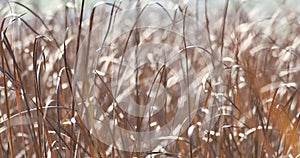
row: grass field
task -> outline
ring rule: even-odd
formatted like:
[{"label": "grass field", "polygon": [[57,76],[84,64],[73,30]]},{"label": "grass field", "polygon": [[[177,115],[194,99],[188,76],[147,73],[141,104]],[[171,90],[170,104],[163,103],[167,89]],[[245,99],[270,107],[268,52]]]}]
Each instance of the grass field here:
[{"label": "grass field", "polygon": [[21,1],[4,1],[0,3],[1,34],[0,61],[0,157],[149,157],[300,157],[300,89],[300,14],[298,10],[300,3],[295,1],[272,1],[271,5],[239,0],[230,1],[226,0],[216,4],[206,1],[138,1],[100,1],[92,6],[91,2],[70,0],[60,4],[60,8],[49,12],[45,4],[31,4]]}]

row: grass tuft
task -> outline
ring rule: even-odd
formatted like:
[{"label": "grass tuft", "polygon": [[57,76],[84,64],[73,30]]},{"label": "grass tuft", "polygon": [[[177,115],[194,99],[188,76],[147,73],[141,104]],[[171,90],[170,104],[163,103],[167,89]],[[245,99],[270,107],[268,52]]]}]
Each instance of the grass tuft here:
[{"label": "grass tuft", "polygon": [[[0,141],[0,157],[162,157],[298,157],[300,152],[299,124],[300,120],[300,92],[299,88],[300,72],[300,36],[299,13],[290,6],[290,1],[278,1],[270,2],[270,9],[264,5],[247,1],[225,1],[219,4],[208,1],[171,2],[151,1],[114,1],[113,3],[101,1],[91,6],[89,2],[83,0],[78,3],[74,1],[67,2],[50,16],[41,13],[42,6],[35,8],[25,3],[17,1],[6,1],[0,4],[1,33],[0,56],[0,106]],[[293,5],[297,8],[300,4],[295,1]]]}]

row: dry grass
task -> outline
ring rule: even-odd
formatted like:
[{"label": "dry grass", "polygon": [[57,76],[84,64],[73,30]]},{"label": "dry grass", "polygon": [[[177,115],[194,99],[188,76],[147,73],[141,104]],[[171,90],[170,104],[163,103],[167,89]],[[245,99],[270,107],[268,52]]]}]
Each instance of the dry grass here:
[{"label": "dry grass", "polygon": [[[82,0],[77,8],[71,1],[50,17],[42,16],[38,11],[19,2],[0,3],[1,29],[0,64],[0,157],[225,157],[297,157],[300,152],[299,125],[300,117],[300,92],[299,88],[300,74],[300,28],[299,13],[288,8],[284,2],[277,4],[278,8],[268,17],[262,16],[260,8],[247,9],[248,3],[226,1],[219,10],[206,2],[199,1],[192,4],[167,4],[145,2],[129,3],[97,3],[93,8],[82,10],[86,2]],[[196,5],[203,6],[202,10],[196,9]]]}]

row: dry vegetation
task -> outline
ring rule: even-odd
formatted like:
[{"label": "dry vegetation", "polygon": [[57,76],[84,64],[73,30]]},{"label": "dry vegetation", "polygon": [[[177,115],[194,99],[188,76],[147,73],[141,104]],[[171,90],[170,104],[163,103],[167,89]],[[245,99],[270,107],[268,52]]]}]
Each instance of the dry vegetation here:
[{"label": "dry vegetation", "polygon": [[[0,89],[0,157],[190,157],[299,157],[300,149],[299,129],[300,99],[299,83],[300,79],[300,14],[288,8],[284,2],[277,2],[278,8],[268,17],[261,16],[263,11],[256,8],[247,9],[248,2],[226,1],[218,9],[208,5],[206,0],[191,4],[165,4],[140,2],[129,4],[98,2],[93,8],[82,10],[86,1],[82,0],[78,8],[72,1],[67,3],[50,17],[40,14],[38,10],[19,2],[1,2]],[[194,9],[196,5],[202,6],[203,10]],[[149,134],[138,134],[149,131]],[[296,0],[294,5],[300,5]]]}]

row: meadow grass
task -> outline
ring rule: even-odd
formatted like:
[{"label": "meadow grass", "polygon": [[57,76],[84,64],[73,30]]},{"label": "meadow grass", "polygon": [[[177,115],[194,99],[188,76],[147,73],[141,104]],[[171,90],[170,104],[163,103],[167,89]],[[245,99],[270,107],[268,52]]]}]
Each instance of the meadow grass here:
[{"label": "meadow grass", "polygon": [[220,6],[210,6],[207,1],[192,1],[188,3],[169,3],[141,1],[129,1],[110,3],[102,1],[89,8],[84,0],[78,2],[70,1],[51,16],[45,16],[32,7],[17,1],[8,1],[1,3],[0,88],[0,157],[227,157],[299,157],[300,149],[299,129],[300,113],[299,101],[300,61],[300,26],[299,13],[286,6],[285,1],[277,2],[277,8],[268,16],[263,15],[264,9],[258,4],[248,9],[248,1],[226,1]]}]

